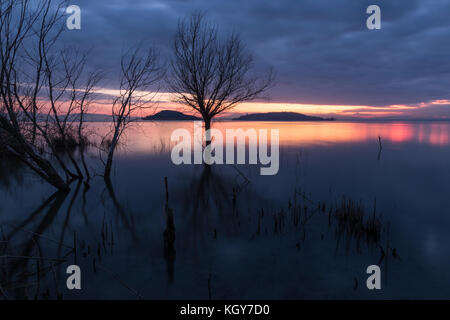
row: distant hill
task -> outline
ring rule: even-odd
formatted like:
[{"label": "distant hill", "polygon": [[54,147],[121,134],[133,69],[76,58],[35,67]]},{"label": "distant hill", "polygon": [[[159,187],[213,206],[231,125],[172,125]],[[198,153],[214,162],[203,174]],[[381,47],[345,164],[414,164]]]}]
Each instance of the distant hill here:
[{"label": "distant hill", "polygon": [[271,112],[267,113],[261,113],[249,114],[238,117],[232,120],[239,121],[331,121],[336,120],[333,118],[327,118],[329,119],[318,117],[312,116],[308,116],[300,113],[290,112]]},{"label": "distant hill", "polygon": [[191,120],[189,121],[196,120],[201,120],[201,118],[184,114],[180,112],[168,110],[163,110],[153,115],[143,118],[143,120],[164,121],[184,121]]}]

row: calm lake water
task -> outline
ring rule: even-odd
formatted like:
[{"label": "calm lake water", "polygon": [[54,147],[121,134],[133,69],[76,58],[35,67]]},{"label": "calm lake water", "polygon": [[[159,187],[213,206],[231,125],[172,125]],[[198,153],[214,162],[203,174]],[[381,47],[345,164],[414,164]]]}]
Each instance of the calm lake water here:
[{"label": "calm lake water", "polygon": [[[3,163],[0,169],[0,253],[0,284],[9,298],[120,299],[255,299],[450,298],[450,122],[363,123],[351,122],[312,122],[292,123],[270,122],[217,122],[214,127],[220,129],[233,128],[280,129],[280,167],[277,176],[260,176],[259,165],[217,165],[208,170],[202,165],[173,165],[170,159],[170,136],[173,130],[182,127],[193,130],[192,122],[137,123],[128,130],[115,160],[112,186],[107,187],[100,175],[102,167],[95,147],[86,154],[93,176],[90,188],[74,183],[70,194],[58,193],[18,163]],[[376,221],[379,233],[370,235],[350,217],[342,217],[343,201],[356,207],[365,224]],[[66,267],[77,263],[82,269],[82,291],[66,289]],[[366,267],[379,264],[382,272],[382,289],[370,291],[366,286]],[[169,206],[172,210],[174,228],[166,219],[164,177],[168,178]],[[88,128],[97,139],[108,130],[108,123],[91,123]],[[383,144],[380,152],[378,136]]]}]

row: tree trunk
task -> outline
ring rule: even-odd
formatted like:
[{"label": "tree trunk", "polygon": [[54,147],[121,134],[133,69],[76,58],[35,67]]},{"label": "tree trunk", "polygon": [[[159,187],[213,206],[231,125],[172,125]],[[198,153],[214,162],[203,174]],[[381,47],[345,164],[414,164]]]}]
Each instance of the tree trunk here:
[{"label": "tree trunk", "polygon": [[114,153],[114,149],[112,147],[110,151],[111,152],[109,152],[105,167],[104,176],[105,179],[110,179],[111,172],[112,168],[113,157]]},{"label": "tree trunk", "polygon": [[36,159],[35,160],[35,161],[43,171],[47,174],[48,178],[48,182],[56,188],[63,191],[67,191],[71,189],[70,188],[68,184],[64,182],[62,178],[50,164],[49,162],[44,159],[38,159],[40,158]]},{"label": "tree trunk", "polygon": [[211,144],[211,136],[210,132],[207,131],[211,129],[211,118],[207,117],[204,117],[205,127],[206,147],[207,146]]},{"label": "tree trunk", "polygon": [[[209,117],[204,117],[205,127],[205,148],[210,148],[211,142],[212,139],[210,130],[211,128],[211,118]],[[210,167],[210,153],[209,155],[210,150],[207,150],[206,155],[207,159],[204,162],[205,167]]]},{"label": "tree trunk", "polygon": [[120,129],[116,126],[113,138],[112,139],[111,144],[106,163],[105,167],[104,176],[105,179],[110,179],[113,161],[113,160],[115,149],[118,143],[119,135],[119,131]]}]

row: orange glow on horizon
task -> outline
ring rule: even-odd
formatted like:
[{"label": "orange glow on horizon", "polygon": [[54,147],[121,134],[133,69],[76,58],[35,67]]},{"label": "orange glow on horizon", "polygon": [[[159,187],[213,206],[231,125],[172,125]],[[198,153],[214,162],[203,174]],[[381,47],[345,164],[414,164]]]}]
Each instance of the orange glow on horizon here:
[{"label": "orange glow on horizon", "polygon": [[[379,118],[390,116],[400,117],[413,115],[414,111],[421,109],[425,109],[430,106],[445,105],[450,105],[450,100],[445,100],[441,99],[412,105],[399,105],[379,106],[357,105],[347,105],[290,103],[272,102],[249,102],[241,103],[231,110],[217,116],[219,118],[228,118],[249,113],[288,112],[295,112],[313,116],[344,118],[357,118],[368,119],[376,117]],[[167,92],[155,92],[137,91],[136,95],[145,99],[151,100],[147,109],[142,110],[141,114],[135,116],[143,116],[150,115],[162,110],[175,110],[190,114],[197,113],[187,106],[174,102],[174,94]],[[102,88],[98,88],[94,90],[100,97],[91,103],[90,113],[103,114],[110,114],[112,97],[118,96],[120,91],[112,89]]]},{"label": "orange glow on horizon", "polygon": [[[415,142],[437,146],[445,146],[450,144],[448,132],[449,123],[395,123],[387,125],[383,123],[339,122],[248,122],[225,121],[227,122],[216,122],[212,127],[221,130],[224,140],[228,129],[241,129],[245,131],[249,129],[259,130],[264,129],[269,132],[273,129],[279,129],[280,147],[302,147],[318,145],[364,143],[372,144],[375,151],[378,147],[378,136],[382,138],[383,146],[389,147],[389,144],[397,144]],[[193,122],[182,122],[140,122],[135,126],[129,127],[129,134],[125,136],[126,152],[131,151],[141,153],[151,153],[166,152],[177,143],[170,139],[172,133],[175,129],[184,128],[188,130],[193,137],[194,131]],[[111,125],[107,123],[95,123],[96,131],[101,135],[109,131]]]}]

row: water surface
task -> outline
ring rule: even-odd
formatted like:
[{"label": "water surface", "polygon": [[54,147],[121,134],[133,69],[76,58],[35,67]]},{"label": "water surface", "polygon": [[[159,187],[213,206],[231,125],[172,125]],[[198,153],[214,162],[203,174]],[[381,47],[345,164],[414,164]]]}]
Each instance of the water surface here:
[{"label": "water surface", "polygon": [[[248,299],[445,298],[450,298],[450,185],[450,122],[363,123],[353,122],[217,122],[214,127],[223,130],[227,128],[280,129],[280,169],[276,176],[260,176],[259,165],[217,165],[208,170],[202,165],[173,165],[170,159],[170,136],[173,130],[182,127],[193,130],[193,122],[146,122],[137,124],[128,130],[116,157],[112,185],[106,185],[100,176],[102,167],[95,148],[89,149],[87,159],[94,175],[89,189],[75,182],[69,194],[57,192],[19,164],[4,161],[0,173],[0,248],[2,255],[15,256],[0,259],[0,283],[10,297],[30,298],[99,299],[111,298],[184,299]],[[365,222],[375,215],[380,224],[379,240],[348,232],[352,228],[329,213],[340,207],[344,198],[364,209]],[[82,291],[67,291],[65,268],[74,262],[82,268]],[[366,267],[377,263],[382,269],[382,290],[370,291],[366,288]],[[166,220],[164,176],[168,178],[170,207],[173,213],[174,229]],[[88,125],[94,140],[108,132],[109,123],[92,123]],[[166,241],[171,234],[176,235],[173,244]],[[379,136],[383,145],[380,153]]]}]

